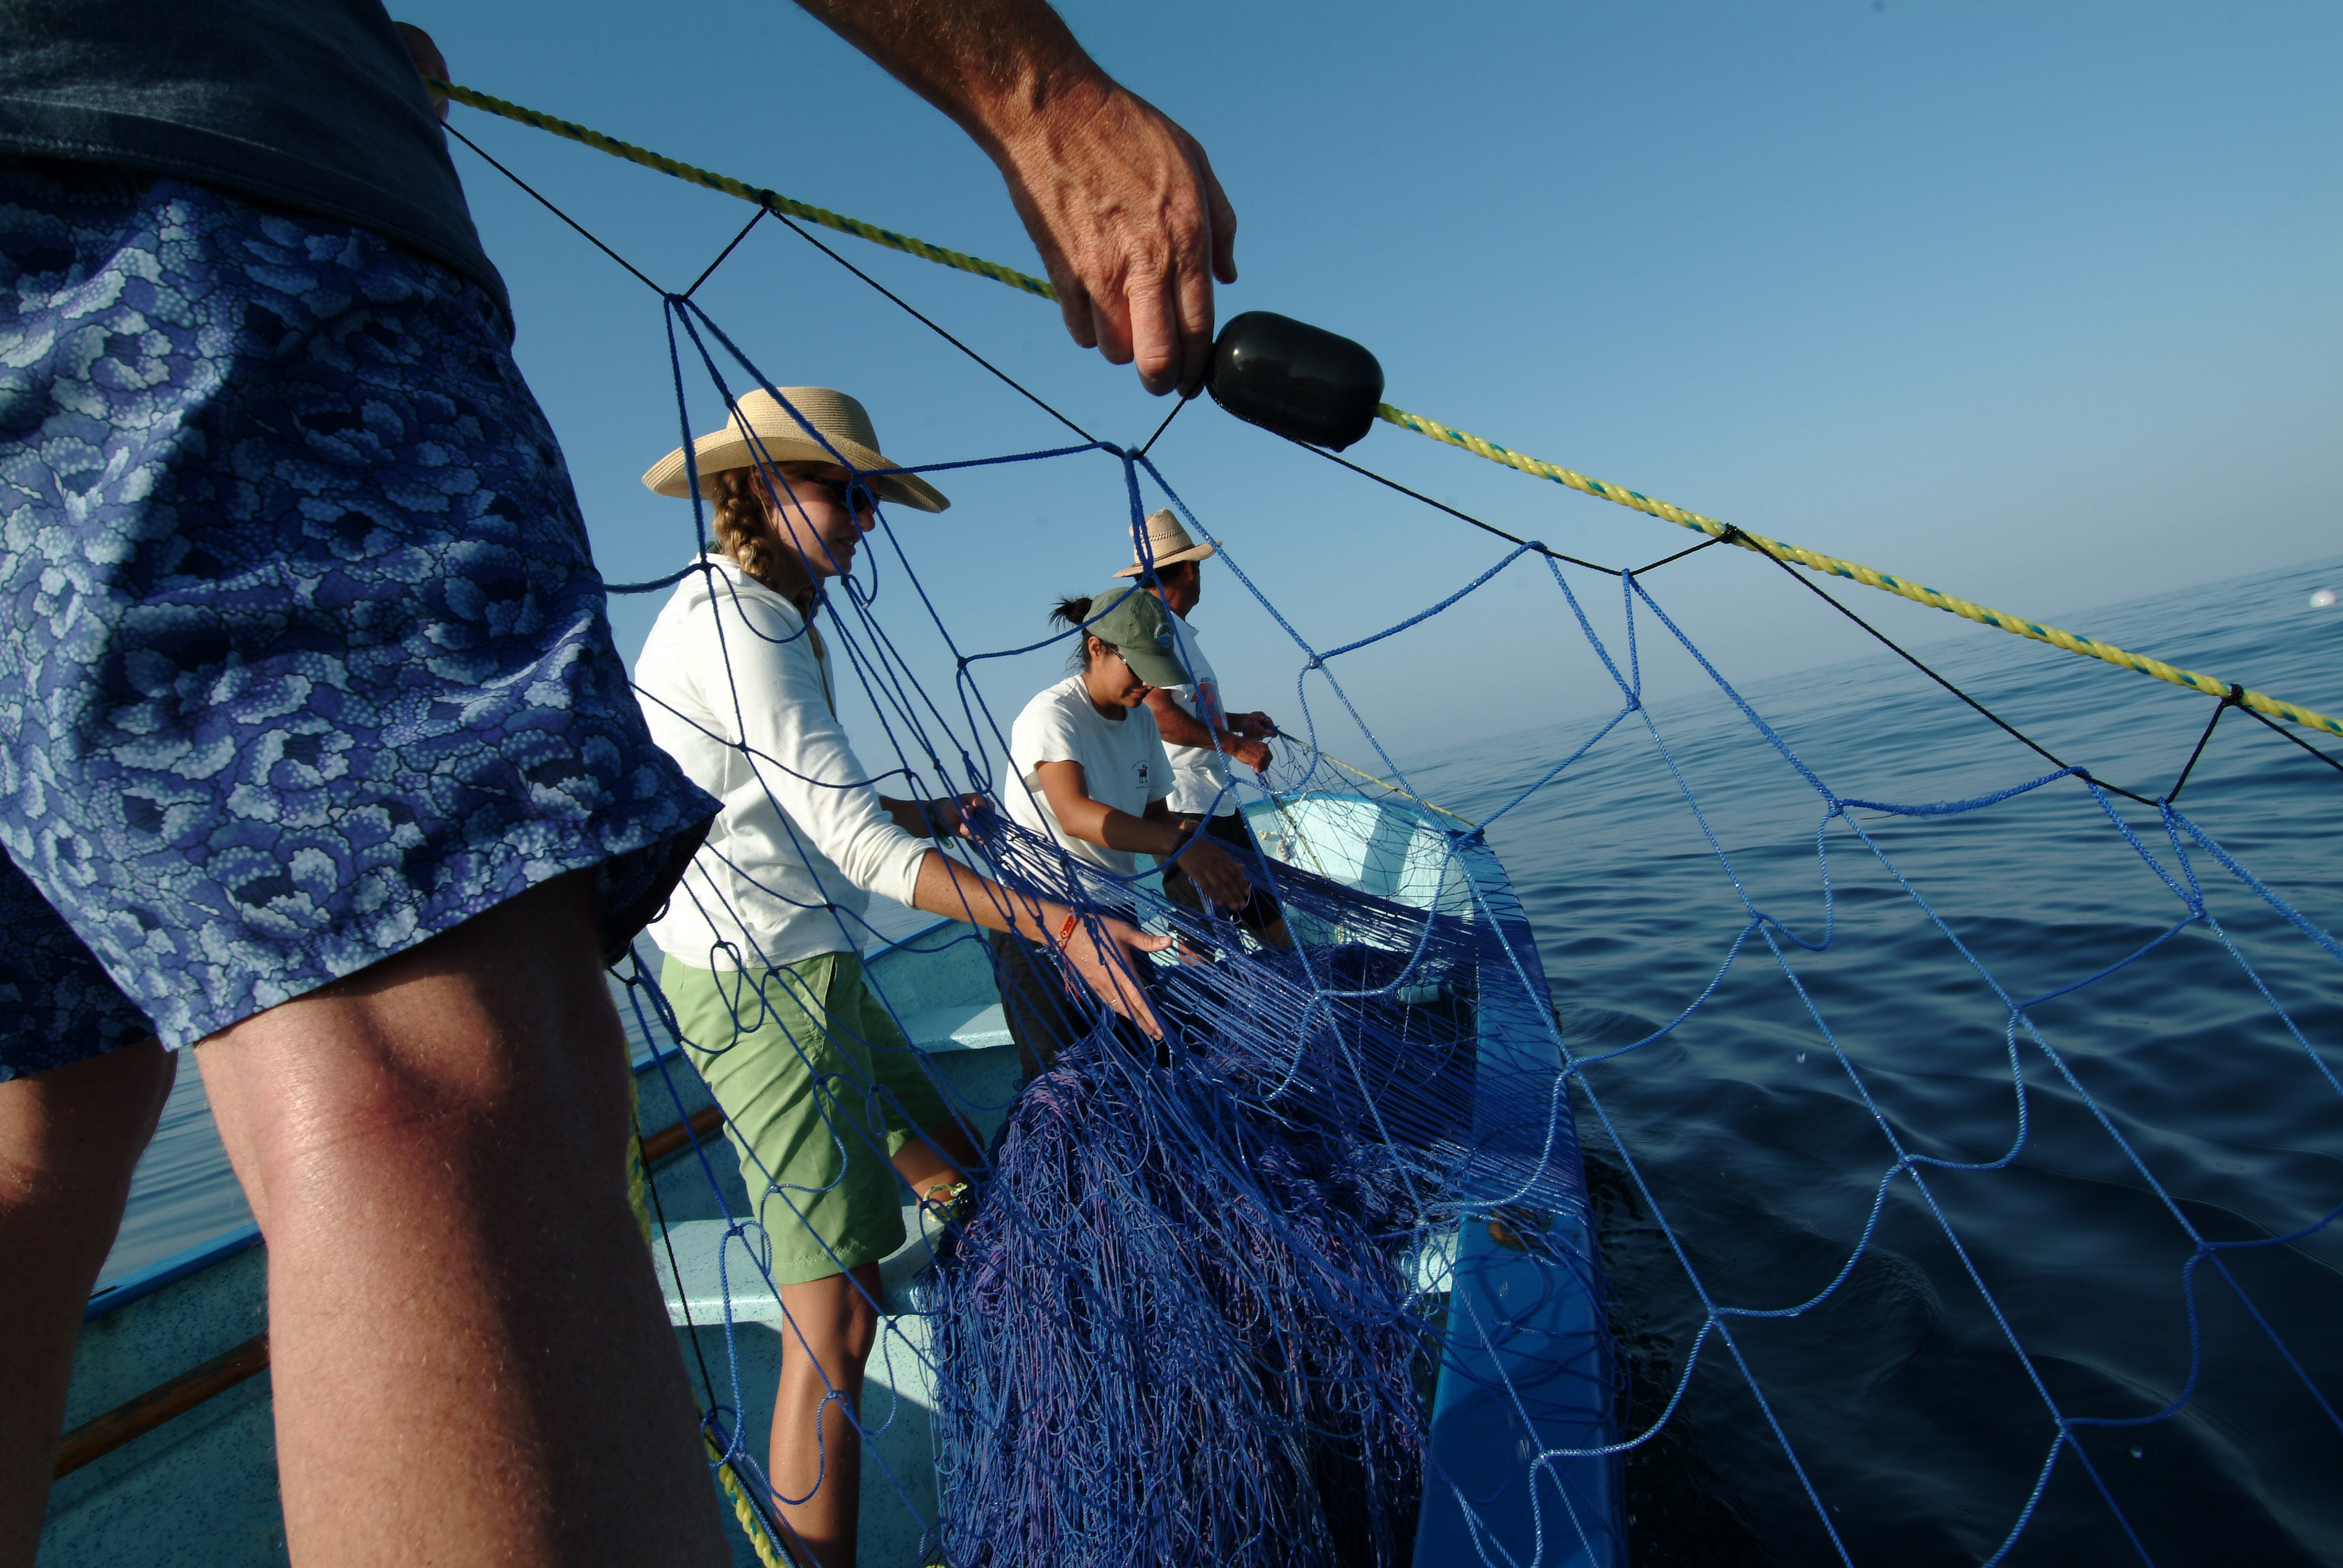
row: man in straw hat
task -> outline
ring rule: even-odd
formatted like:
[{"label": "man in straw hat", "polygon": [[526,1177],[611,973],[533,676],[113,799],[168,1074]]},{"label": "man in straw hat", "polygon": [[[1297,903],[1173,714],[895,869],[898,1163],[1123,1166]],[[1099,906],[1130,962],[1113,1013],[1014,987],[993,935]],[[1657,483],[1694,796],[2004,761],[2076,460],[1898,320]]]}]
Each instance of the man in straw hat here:
[{"label": "man in straw hat", "polygon": [[[212,1111],[268,1241],[274,1409],[288,1546],[295,1563],[716,1563],[724,1556],[680,1369],[618,1178],[626,1100],[623,1038],[598,961],[655,907],[714,807],[649,744],[615,653],[568,476],[509,355],[511,321],[414,63],[379,0],[85,0],[0,7],[0,336],[10,347],[10,417],[0,435],[0,742],[13,767],[1,803],[0,1239],[0,1562],[29,1561],[43,1521],[77,1331],[182,1047],[197,1044]],[[1099,70],[1041,0],[805,5],[959,123],[1000,166],[1078,340],[1138,367],[1151,390],[1200,386],[1212,339],[1212,278],[1232,279],[1233,219],[1196,143]]]},{"label": "man in straw hat", "polygon": [[960,826],[960,801],[887,799],[870,785],[836,717],[830,660],[817,623],[823,583],[850,570],[879,498],[924,512],[945,510],[947,498],[912,474],[856,474],[892,467],[860,401],[827,387],[792,387],[746,395],[724,427],[652,465],[643,482],[660,495],[689,497],[693,475],[712,510],[717,549],[678,587],[650,631],[635,678],[651,735],[725,807],[651,935],[665,955],[660,979],[689,1051],[716,1096],[770,1245],[769,1272],[789,1318],[768,1465],[778,1513],[816,1562],[850,1563],[858,1516],[860,1444],[854,1412],[877,1323],[878,1261],[903,1244],[898,1178],[920,1197],[943,1201],[981,1158],[863,974],[860,952],[871,893],[1054,950],[1111,1006],[1151,1031],[1156,1028],[1132,973],[1131,951],[1167,946],[1115,919],[1076,921],[1061,903],[1015,897],[921,841]]},{"label": "man in straw hat", "polygon": [[[1167,610],[1181,654],[1193,678],[1189,684],[1158,687],[1145,699],[1160,731],[1172,773],[1170,809],[1185,833],[1202,828],[1207,835],[1251,853],[1255,849],[1239,808],[1227,764],[1229,757],[1262,774],[1273,760],[1267,739],[1278,730],[1266,712],[1225,713],[1217,677],[1186,618],[1202,599],[1202,562],[1217,553],[1216,544],[1196,544],[1172,511],[1163,508],[1145,518],[1145,553],[1115,576],[1139,578]],[[1291,946],[1279,905],[1266,887],[1256,885],[1236,919],[1271,946]],[[1164,892],[1182,906],[1202,912],[1204,901],[1181,863],[1173,862],[1163,869]]]}]

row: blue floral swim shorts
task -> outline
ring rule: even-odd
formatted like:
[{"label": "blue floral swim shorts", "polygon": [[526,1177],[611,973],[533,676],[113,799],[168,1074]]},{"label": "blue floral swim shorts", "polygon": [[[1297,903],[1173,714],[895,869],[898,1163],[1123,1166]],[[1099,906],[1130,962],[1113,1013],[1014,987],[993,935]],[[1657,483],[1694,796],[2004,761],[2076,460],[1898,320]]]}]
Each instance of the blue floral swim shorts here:
[{"label": "blue floral swim shorts", "polygon": [[0,1081],[56,1067],[152,1034],[174,1049],[388,957],[558,874],[598,867],[606,938],[620,942],[658,907],[718,808],[649,739],[612,643],[580,514],[556,441],[510,357],[504,317],[479,286],[350,225],[283,212],[176,180],[75,166],[0,162]]}]

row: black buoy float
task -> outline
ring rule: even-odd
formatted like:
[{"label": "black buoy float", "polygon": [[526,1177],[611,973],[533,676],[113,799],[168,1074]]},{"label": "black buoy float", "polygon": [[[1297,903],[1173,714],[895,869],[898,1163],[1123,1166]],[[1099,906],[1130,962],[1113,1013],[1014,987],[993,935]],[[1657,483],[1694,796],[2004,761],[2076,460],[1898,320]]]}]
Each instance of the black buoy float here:
[{"label": "black buoy float", "polygon": [[1248,311],[1228,321],[1215,340],[1208,385],[1215,402],[1237,417],[1297,440],[1339,450],[1357,441],[1371,429],[1383,392],[1383,374],[1374,356],[1360,343],[1284,316],[1264,311]]}]

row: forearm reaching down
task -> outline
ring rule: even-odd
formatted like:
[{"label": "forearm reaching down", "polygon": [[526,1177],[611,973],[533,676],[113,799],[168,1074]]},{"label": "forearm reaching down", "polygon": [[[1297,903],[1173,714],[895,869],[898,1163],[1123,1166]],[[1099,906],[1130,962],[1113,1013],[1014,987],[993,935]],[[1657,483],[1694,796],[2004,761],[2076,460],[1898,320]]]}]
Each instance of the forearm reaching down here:
[{"label": "forearm reaching down", "polygon": [[1273,759],[1265,741],[1249,738],[1242,720],[1266,717],[1260,715],[1232,716],[1229,728],[1216,732],[1185,709],[1167,691],[1158,689],[1150,692],[1144,701],[1156,720],[1161,737],[1166,744],[1221,751],[1259,772],[1264,772]]},{"label": "forearm reaching down", "polygon": [[1142,819],[1091,798],[1082,765],[1070,760],[1052,760],[1036,765],[1051,813],[1066,834],[1110,849],[1151,855],[1161,861],[1178,860],[1205,896],[1224,908],[1242,908],[1251,897],[1251,885],[1235,861],[1209,839],[1186,833],[1172,814],[1165,798],[1151,801]]},{"label": "forearm reaching down", "polygon": [[1113,81],[1081,48],[1063,22],[1043,0],[798,0],[805,9],[959,124],[995,162],[1049,273],[1071,335],[1117,365],[1135,361],[1147,390],[1192,395],[1203,384],[1213,333],[1212,281],[1234,282],[1235,216],[1197,141],[1162,114]]},{"label": "forearm reaching down", "polygon": [[1144,934],[1122,920],[1101,914],[1087,921],[1075,921],[1061,940],[1071,912],[1064,904],[1017,895],[940,852],[930,850],[920,867],[914,901],[919,910],[1006,932],[1061,951],[1087,986],[1110,1006],[1155,1039],[1162,1032],[1136,980],[1141,952],[1160,950],[1171,945],[1171,937]]}]

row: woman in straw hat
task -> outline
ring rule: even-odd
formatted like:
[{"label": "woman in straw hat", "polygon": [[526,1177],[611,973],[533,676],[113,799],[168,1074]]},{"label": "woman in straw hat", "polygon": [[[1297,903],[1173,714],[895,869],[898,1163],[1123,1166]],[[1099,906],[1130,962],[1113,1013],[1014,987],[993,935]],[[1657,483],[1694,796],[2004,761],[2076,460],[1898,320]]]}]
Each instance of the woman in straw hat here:
[{"label": "woman in straw hat", "polygon": [[818,1562],[852,1562],[861,1447],[852,1416],[877,1325],[878,1261],[903,1242],[897,1178],[930,1201],[947,1201],[980,1157],[864,977],[859,952],[870,893],[1051,946],[1115,1010],[1154,1031],[1129,952],[1166,946],[1119,920],[1076,921],[1061,905],[1011,895],[920,840],[960,829],[960,801],[890,799],[878,793],[835,718],[829,658],[814,621],[823,581],[849,571],[879,498],[922,511],[942,511],[947,498],[882,455],[863,406],[830,388],[796,387],[744,396],[726,427],[654,465],[643,481],[660,495],[689,496],[691,468],[713,510],[717,549],[686,578],[658,618],[637,669],[637,689],[654,738],[725,807],[662,918],[649,929],[664,955],[661,979],[687,1046],[718,1100],[771,1243],[771,1273],[789,1317],[769,1470],[781,1517]]}]

